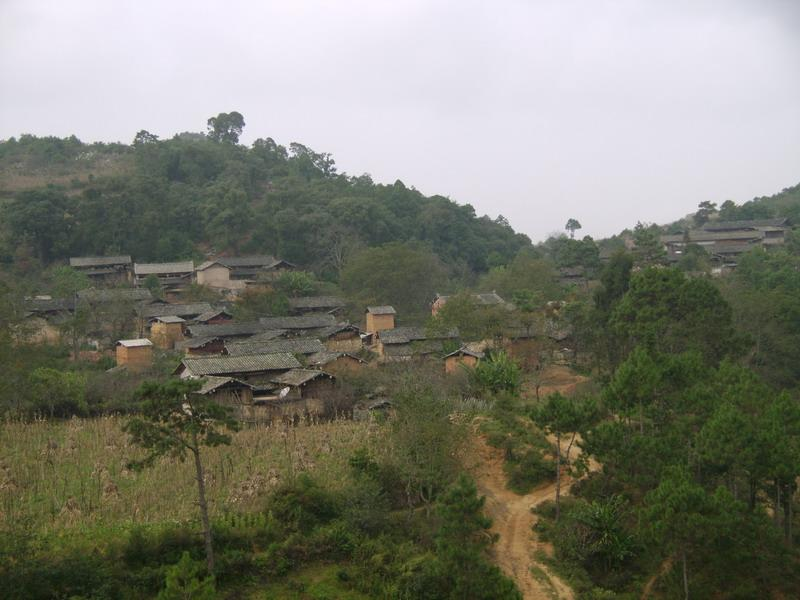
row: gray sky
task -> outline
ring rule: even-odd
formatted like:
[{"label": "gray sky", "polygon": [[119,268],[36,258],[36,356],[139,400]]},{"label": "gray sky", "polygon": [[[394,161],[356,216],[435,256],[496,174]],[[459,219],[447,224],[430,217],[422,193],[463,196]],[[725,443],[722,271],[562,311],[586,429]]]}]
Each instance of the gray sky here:
[{"label": "gray sky", "polygon": [[64,136],[74,134],[85,141],[130,141],[140,128],[167,137],[179,131],[204,131],[207,117],[237,109],[246,119],[244,144],[268,135],[286,146],[294,140],[334,155],[340,170],[356,175],[367,172],[379,183],[400,179],[427,194],[437,193],[474,206],[478,214],[505,215],[516,229],[539,241],[574,216],[584,225],[583,234],[605,236],[641,221],[669,222],[693,210],[700,201],[747,200],[800,183],[800,0],[507,0],[483,1],[284,0],[280,2],[227,0],[0,0],[0,139],[23,133]]}]

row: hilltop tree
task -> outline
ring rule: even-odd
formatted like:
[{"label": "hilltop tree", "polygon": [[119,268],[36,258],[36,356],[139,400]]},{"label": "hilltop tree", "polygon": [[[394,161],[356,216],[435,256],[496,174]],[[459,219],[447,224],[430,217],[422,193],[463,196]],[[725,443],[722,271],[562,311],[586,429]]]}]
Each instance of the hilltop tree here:
[{"label": "hilltop tree", "polygon": [[205,396],[196,393],[200,386],[199,382],[171,380],[165,383],[146,382],[136,394],[141,402],[141,416],[133,418],[124,425],[123,430],[130,435],[132,442],[148,451],[144,458],[130,462],[131,468],[140,470],[153,465],[159,457],[168,456],[184,461],[189,453],[194,460],[199,504],[203,529],[207,565],[210,575],[214,572],[213,542],[206,498],[204,474],[201,452],[203,446],[211,447],[230,444],[231,438],[224,430],[236,431],[238,424],[229,414],[228,408],[214,403]]},{"label": "hilltop tree", "polygon": [[647,225],[637,221],[633,234],[633,238],[635,246],[633,252],[637,264],[644,266],[650,266],[664,263],[666,252],[659,238],[659,228],[655,225]]},{"label": "hilltop tree", "polygon": [[701,227],[709,221],[710,215],[716,212],[717,208],[716,204],[709,201],[703,201],[698,205],[698,209],[694,216],[694,221],[697,226]]},{"label": "hilltop tree", "polygon": [[140,130],[135,136],[133,142],[133,146],[139,146],[145,144],[154,143],[158,141],[159,139],[157,135],[151,133],[146,130]]},{"label": "hilltop tree", "polygon": [[583,227],[578,220],[573,218],[569,218],[564,228],[570,232],[570,238],[574,240],[575,231],[580,229]]},{"label": "hilltop tree", "polygon": [[237,143],[245,125],[244,118],[239,112],[234,111],[230,113],[221,113],[216,116],[208,119],[208,137],[214,141],[233,144]]}]

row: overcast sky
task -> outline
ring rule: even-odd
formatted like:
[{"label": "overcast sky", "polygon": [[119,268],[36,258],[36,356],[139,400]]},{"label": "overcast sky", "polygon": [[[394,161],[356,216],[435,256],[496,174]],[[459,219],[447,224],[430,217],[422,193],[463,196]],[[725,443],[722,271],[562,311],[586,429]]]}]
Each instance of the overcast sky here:
[{"label": "overcast sky", "polygon": [[246,117],[244,144],[268,135],[286,146],[294,140],[333,155],[341,172],[370,174],[377,183],[401,180],[427,194],[441,194],[474,206],[478,214],[505,215],[514,227],[539,241],[575,216],[593,237],[612,234],[638,221],[666,223],[692,211],[701,200],[742,202],[800,182],[800,0],[497,0],[491,1],[386,0],[181,1],[173,0],[0,0],[0,139],[23,133],[64,136],[74,134],[85,141],[130,141],[140,128],[166,138],[179,131],[204,131],[207,117],[236,109]]}]

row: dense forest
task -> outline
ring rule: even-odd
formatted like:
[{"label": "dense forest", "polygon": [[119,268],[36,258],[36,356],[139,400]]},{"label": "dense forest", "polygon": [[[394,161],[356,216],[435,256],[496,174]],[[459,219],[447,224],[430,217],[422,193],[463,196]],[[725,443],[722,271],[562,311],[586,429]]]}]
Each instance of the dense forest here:
[{"label": "dense forest", "polygon": [[[23,136],[0,143],[0,168],[5,221],[4,261],[28,255],[45,263],[71,256],[127,253],[140,262],[201,258],[207,253],[273,254],[321,274],[336,277],[349,257],[359,249],[394,242],[418,242],[426,245],[453,271],[480,273],[511,260],[531,240],[513,231],[503,217],[478,217],[471,206],[457,204],[441,196],[427,197],[400,181],[390,185],[375,184],[368,175],[352,176],[338,172],[333,157],[293,142],[288,149],[269,138],[256,140],[249,148],[236,143],[244,123],[218,125],[216,120],[208,135],[185,133],[163,141],[142,130],[131,144],[85,144],[75,138],[64,139]],[[45,176],[35,188],[18,189],[31,183],[25,174],[64,173],[58,185]]]}]

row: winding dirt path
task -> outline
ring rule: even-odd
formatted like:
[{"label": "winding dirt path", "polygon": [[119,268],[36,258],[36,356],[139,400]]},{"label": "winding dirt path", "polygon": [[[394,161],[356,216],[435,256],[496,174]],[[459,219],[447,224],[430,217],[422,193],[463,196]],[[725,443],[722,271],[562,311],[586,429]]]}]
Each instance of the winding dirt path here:
[{"label": "winding dirt path", "polygon": [[525,495],[520,496],[508,489],[504,472],[502,451],[488,445],[483,436],[476,436],[474,446],[477,463],[473,471],[480,494],[485,496],[485,512],[493,520],[492,532],[499,534],[499,539],[492,549],[492,557],[503,572],[514,580],[526,600],[572,600],[574,596],[571,589],[544,564],[536,560],[535,555],[540,549],[550,555],[552,551],[550,545],[536,539],[532,528],[538,518],[530,510],[541,503],[555,498],[555,484],[546,484]]},{"label": "winding dirt path", "polygon": [[[539,518],[530,510],[546,501],[555,499],[555,483],[547,483],[524,495],[519,495],[508,489],[503,466],[503,452],[487,444],[485,437],[476,433],[473,444],[475,464],[472,470],[480,493],[485,496],[485,510],[493,522],[492,532],[499,534],[499,539],[492,549],[492,558],[503,572],[514,580],[526,600],[574,600],[574,594],[571,588],[535,556],[542,552],[552,556],[553,548],[536,537],[533,527]],[[573,393],[579,384],[586,381],[585,377],[573,373],[565,367],[551,367],[543,380],[539,394],[546,394],[558,391],[565,394]],[[567,494],[573,480],[568,474],[562,472],[562,495]],[[572,457],[579,452],[579,448],[573,447]]]}]

